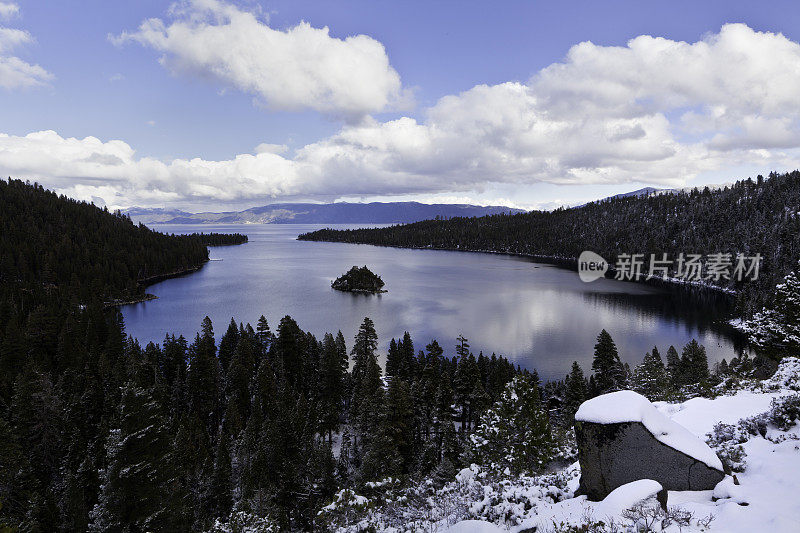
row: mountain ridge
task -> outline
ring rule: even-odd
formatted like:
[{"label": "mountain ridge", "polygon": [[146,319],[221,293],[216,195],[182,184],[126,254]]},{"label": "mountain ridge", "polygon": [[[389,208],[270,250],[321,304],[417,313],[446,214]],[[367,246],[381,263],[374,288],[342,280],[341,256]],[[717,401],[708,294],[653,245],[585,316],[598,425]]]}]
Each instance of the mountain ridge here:
[{"label": "mountain ridge", "polygon": [[146,224],[171,224],[186,223],[203,224],[226,223],[318,224],[327,223],[366,223],[385,224],[408,223],[437,218],[472,217],[499,214],[512,214],[525,212],[525,210],[503,206],[481,206],[469,204],[428,204],[417,202],[382,202],[360,203],[339,202],[327,204],[299,203],[279,203],[255,207],[240,211],[190,213],[185,211],[159,208],[145,208],[133,207],[122,212],[130,216],[132,220]]}]

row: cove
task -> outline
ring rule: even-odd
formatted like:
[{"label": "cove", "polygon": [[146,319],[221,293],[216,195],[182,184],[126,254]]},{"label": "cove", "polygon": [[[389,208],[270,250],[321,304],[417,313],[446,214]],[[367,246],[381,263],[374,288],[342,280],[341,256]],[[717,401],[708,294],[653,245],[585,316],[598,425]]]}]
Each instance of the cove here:
[{"label": "cove", "polygon": [[[525,368],[536,369],[543,379],[562,378],[574,360],[589,372],[596,335],[605,328],[616,342],[622,359],[634,367],[655,344],[663,355],[671,343],[679,350],[694,337],[706,347],[710,364],[723,358],[730,360],[744,343],[724,322],[732,309],[724,298],[692,296],[681,291],[607,279],[583,283],[576,272],[526,258],[496,254],[389,248],[354,244],[296,241],[297,234],[321,228],[325,225],[156,225],[152,228],[169,233],[214,232],[239,232],[249,236],[248,244],[211,248],[211,261],[193,274],[160,282],[147,288],[159,299],[121,307],[128,333],[143,343],[162,341],[167,332],[193,339],[205,315],[211,318],[218,338],[226,329],[230,320],[254,324],[263,313],[273,330],[284,315],[291,315],[302,328],[320,337],[326,332],[342,331],[349,346],[365,315],[374,320],[384,354],[390,339],[409,331],[419,351],[434,338],[452,357],[457,335],[468,337],[473,352],[499,353]],[[385,294],[367,295],[332,290],[330,282],[355,265],[368,267],[385,281]]]}]

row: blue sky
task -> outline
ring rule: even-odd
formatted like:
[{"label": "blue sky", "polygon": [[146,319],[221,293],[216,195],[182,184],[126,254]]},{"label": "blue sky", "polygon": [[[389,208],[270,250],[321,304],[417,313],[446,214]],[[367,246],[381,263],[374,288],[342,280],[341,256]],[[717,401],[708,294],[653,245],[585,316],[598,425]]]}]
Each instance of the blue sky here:
[{"label": "blue sky", "polygon": [[[286,200],[384,199],[459,200],[547,208],[647,186],[678,186],[725,182],[752,174],[796,168],[799,124],[790,86],[800,74],[800,9],[795,2],[465,2],[318,2],[298,1],[226,3],[206,0],[177,4],[141,0],[134,2],[1,0],[0,5],[15,6],[0,21],[0,27],[28,32],[28,42],[4,44],[0,33],[0,54],[46,71],[30,84],[0,84],[0,169],[4,174],[33,178],[69,194],[115,206],[144,205],[201,208],[242,207]],[[658,87],[625,74],[635,66],[644,76],[658,44],[650,40],[628,58],[616,58],[615,47],[630,51],[629,40],[648,35],[680,44],[723,43],[707,54],[698,48],[668,55],[663,84]],[[270,87],[270,79],[281,78],[287,60],[333,95],[324,105],[312,97],[293,97],[291,87]],[[772,76],[794,73],[775,87],[738,97],[752,87],[752,73]],[[592,136],[621,128],[613,139],[647,139],[649,144],[598,147]],[[217,56],[206,29],[237,42],[243,52]],[[330,63],[321,64],[304,49],[306,36],[335,51]],[[286,145],[255,161],[231,163],[261,144]],[[370,50],[370,68],[347,69],[363,61],[363,47],[344,44],[353,35],[363,35]],[[292,32],[304,20],[312,30],[274,44],[265,32]],[[589,40],[593,45],[586,63],[568,59],[570,48]],[[711,94],[684,82],[710,69],[721,71],[696,83],[721,87]],[[253,47],[243,41],[232,17],[252,15],[242,26],[253,30]],[[541,82],[542,70],[556,63],[566,71]],[[141,23],[159,18],[161,30],[139,30]],[[164,38],[170,29],[190,29],[190,36]],[[741,63],[729,51],[741,47],[747,51]],[[232,65],[253,50],[252,64]],[[620,94],[591,93],[607,84]],[[721,31],[729,23],[744,23],[743,30]],[[780,121],[781,135],[767,139],[776,121]],[[511,124],[516,113],[529,114],[523,124]],[[364,103],[350,96],[364,87]],[[502,108],[516,98],[525,99],[511,109]],[[682,73],[683,60],[697,63]],[[593,64],[606,64],[607,72],[592,69]],[[344,81],[324,81],[343,72]],[[38,161],[41,150],[47,152],[50,161]],[[56,132],[39,138],[29,135],[45,131]],[[262,66],[261,57],[278,57]],[[315,32],[328,26],[327,37]]]}]

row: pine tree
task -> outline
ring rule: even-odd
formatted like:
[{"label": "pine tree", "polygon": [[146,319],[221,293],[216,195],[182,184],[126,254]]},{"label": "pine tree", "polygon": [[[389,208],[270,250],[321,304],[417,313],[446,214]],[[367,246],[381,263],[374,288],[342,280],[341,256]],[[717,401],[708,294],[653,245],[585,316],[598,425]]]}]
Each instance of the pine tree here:
[{"label": "pine tree", "polygon": [[374,432],[365,442],[365,456],[358,475],[363,481],[380,480],[387,476],[397,477],[408,473],[411,460],[412,444],[413,437],[412,430],[413,409],[408,386],[403,380],[395,379],[390,382]]},{"label": "pine tree", "polygon": [[23,335],[18,326],[16,317],[12,317],[6,325],[5,333],[0,341],[0,400],[6,404],[10,402],[12,393],[13,379],[24,360],[26,350]]},{"label": "pine tree", "polygon": [[570,372],[565,379],[565,395],[563,411],[567,423],[571,424],[574,416],[580,406],[588,397],[588,383],[581,367],[577,361],[574,361]]},{"label": "pine tree", "polygon": [[631,382],[631,387],[634,391],[638,392],[652,401],[665,400],[670,385],[669,376],[656,346],[651,352],[647,352],[641,364],[637,366],[633,374]]},{"label": "pine tree", "polygon": [[227,431],[221,429],[215,453],[213,471],[210,486],[212,512],[214,517],[227,517],[230,513],[233,501],[232,498],[232,481],[231,477],[232,473],[230,443]]},{"label": "pine tree", "polygon": [[619,357],[616,345],[608,332],[604,328],[597,338],[592,368],[595,374],[595,378],[600,394],[606,393],[623,389],[625,385],[625,381],[624,368]]},{"label": "pine tree", "polygon": [[455,478],[457,471],[453,463],[446,456],[437,466],[433,472],[432,479],[434,487],[439,488],[450,482]]},{"label": "pine tree", "polygon": [[390,342],[387,354],[385,368],[387,377],[394,377],[398,375],[400,366],[400,359],[401,355],[396,341],[393,337]]},{"label": "pine tree", "polygon": [[219,409],[220,387],[219,364],[215,355],[216,349],[212,325],[209,318],[205,317],[202,324],[202,335],[198,334],[189,350],[189,365],[187,373],[187,390],[191,410],[203,424],[209,434],[214,434],[219,424]]},{"label": "pine tree", "polygon": [[320,393],[322,408],[320,429],[322,433],[328,432],[329,443],[332,443],[332,433],[338,429],[342,410],[345,391],[345,382],[346,366],[342,365],[334,336],[328,333],[323,337],[322,350],[322,356],[320,372]]},{"label": "pine tree", "polygon": [[100,496],[91,514],[90,531],[159,531],[180,529],[183,521],[179,487],[175,473],[169,436],[164,419],[157,404],[150,396],[148,392],[129,383],[123,389],[114,427],[109,434],[106,446],[106,468],[102,471]]},{"label": "pine tree", "polygon": [[405,331],[402,341],[398,342],[398,347],[400,358],[398,366],[398,375],[403,379],[409,382],[411,382],[415,372],[415,358],[414,345],[409,332]]},{"label": "pine tree", "polygon": [[695,384],[707,381],[709,377],[709,373],[708,362],[705,348],[694,339],[683,348],[680,366],[681,384]]},{"label": "pine tree", "polygon": [[352,352],[354,359],[354,370],[353,368],[354,377],[359,377],[364,368],[366,368],[368,361],[374,357],[378,343],[378,339],[374,324],[369,317],[365,317],[356,335]]},{"label": "pine tree", "polygon": [[797,268],[786,275],[781,283],[776,286],[772,307],[763,309],[754,315],[745,325],[751,342],[759,352],[775,359],[779,359],[785,356],[800,353],[800,262]]},{"label": "pine tree", "polygon": [[4,506],[0,508],[0,531],[17,531],[11,527],[4,529],[4,519],[22,524],[28,511],[27,505],[35,494],[35,481],[31,475],[31,471],[26,455],[15,434],[13,427],[0,416],[0,505]]},{"label": "pine tree", "polygon": [[277,372],[289,385],[290,389],[302,388],[303,382],[304,351],[306,342],[306,337],[304,333],[299,327],[295,320],[286,315],[279,323],[276,337],[271,346],[271,353],[274,357]]},{"label": "pine tree", "polygon": [[413,445],[413,405],[409,385],[405,381],[399,379],[391,381],[386,393],[383,407],[386,430],[389,434],[393,447],[396,447],[401,460],[401,468],[399,473],[408,474],[412,457]]},{"label": "pine tree", "polygon": [[262,348],[264,354],[269,350],[270,344],[273,339],[273,336],[269,326],[266,318],[262,314],[258,320],[256,329],[258,338]]},{"label": "pine tree", "polygon": [[459,335],[456,340],[457,341],[456,350],[456,354],[460,360],[466,357],[470,354],[470,349],[469,351],[470,346],[467,339],[463,335]]},{"label": "pine tree", "polygon": [[375,415],[379,407],[382,391],[381,371],[377,359],[376,353],[378,341],[373,322],[366,316],[356,335],[352,351],[353,361],[352,379],[353,385],[351,404],[351,412],[360,428],[362,437],[371,433],[366,429],[375,425]]},{"label": "pine tree", "polygon": [[345,428],[342,434],[340,448],[336,466],[336,475],[339,480],[341,485],[347,485],[354,471],[353,450],[352,446],[353,446],[351,434],[348,428]]},{"label": "pine tree", "polygon": [[472,452],[479,463],[500,472],[507,468],[514,473],[539,473],[553,454],[553,442],[547,414],[541,403],[538,387],[527,376],[517,376],[506,388],[500,399],[481,417],[479,426],[470,437]]},{"label": "pine tree", "polygon": [[601,393],[597,384],[594,374],[590,375],[588,380],[587,395],[587,399],[593,398],[600,395]]},{"label": "pine tree", "polygon": [[251,402],[251,396],[250,387],[256,371],[257,348],[254,343],[258,342],[243,330],[235,347],[225,380],[224,398],[227,405],[225,420],[225,427],[228,434],[234,437],[238,436],[250,414]]},{"label": "pine tree", "polygon": [[681,366],[680,357],[676,349],[673,345],[669,346],[666,356],[666,368],[669,375],[671,385],[674,387],[679,387],[682,380],[681,374]]},{"label": "pine tree", "polygon": [[239,328],[232,317],[226,332],[221,339],[219,344],[218,355],[219,362],[223,376],[227,372],[231,361],[233,357],[234,350],[239,342]]}]

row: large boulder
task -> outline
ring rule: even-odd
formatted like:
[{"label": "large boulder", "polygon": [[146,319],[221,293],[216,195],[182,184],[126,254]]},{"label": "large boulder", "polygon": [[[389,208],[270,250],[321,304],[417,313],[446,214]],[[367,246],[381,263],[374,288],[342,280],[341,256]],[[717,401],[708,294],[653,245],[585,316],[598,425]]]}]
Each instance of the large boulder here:
[{"label": "large boulder", "polygon": [[582,404],[575,416],[575,427],[582,474],[578,494],[585,494],[591,500],[602,500],[618,487],[642,479],[655,480],[667,490],[712,490],[725,476],[722,463],[713,450],[702,440],[658,411],[646,398],[632,391],[619,391],[594,398]]}]

